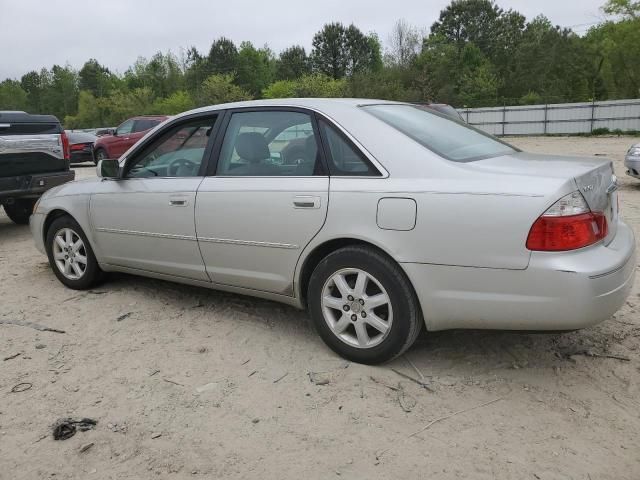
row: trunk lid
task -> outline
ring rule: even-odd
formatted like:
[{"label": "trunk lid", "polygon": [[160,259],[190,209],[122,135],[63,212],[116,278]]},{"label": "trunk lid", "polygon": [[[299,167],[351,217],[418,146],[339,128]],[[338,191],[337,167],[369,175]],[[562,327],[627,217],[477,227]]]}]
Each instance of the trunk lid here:
[{"label": "trunk lid", "polygon": [[[604,244],[610,243],[615,236],[618,220],[617,179],[613,171],[613,166],[610,160],[595,158],[536,154],[520,152],[510,155],[497,157],[473,162],[473,167],[498,173],[535,177],[573,180],[593,212],[603,212],[607,219],[608,233]],[[557,198],[550,198],[550,205],[559,199],[562,195]]]}]

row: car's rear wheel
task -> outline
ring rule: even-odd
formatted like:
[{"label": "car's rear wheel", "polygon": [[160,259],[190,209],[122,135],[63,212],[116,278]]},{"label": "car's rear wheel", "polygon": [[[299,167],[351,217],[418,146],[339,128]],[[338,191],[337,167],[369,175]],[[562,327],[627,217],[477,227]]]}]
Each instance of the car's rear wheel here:
[{"label": "car's rear wheel", "polygon": [[359,363],[374,364],[385,362],[402,354],[413,344],[421,329],[423,322],[421,311],[411,284],[405,274],[394,261],[376,250],[365,246],[349,246],[331,253],[316,266],[309,283],[307,298],[312,319],[320,335],[328,346],[343,357]]},{"label": "car's rear wheel", "polygon": [[59,280],[69,288],[81,290],[91,288],[102,279],[103,273],[98,264],[87,238],[79,224],[69,216],[62,216],[53,221],[47,232],[46,247],[49,262],[54,273]]},{"label": "car's rear wheel", "polygon": [[99,148],[94,151],[94,161],[96,165],[97,165],[100,160],[104,160],[108,159],[108,156],[106,151],[102,148]]},{"label": "car's rear wheel", "polygon": [[29,218],[32,213],[36,200],[34,199],[16,199],[12,204],[4,204],[4,209],[8,217],[16,224],[24,225],[29,223]]}]

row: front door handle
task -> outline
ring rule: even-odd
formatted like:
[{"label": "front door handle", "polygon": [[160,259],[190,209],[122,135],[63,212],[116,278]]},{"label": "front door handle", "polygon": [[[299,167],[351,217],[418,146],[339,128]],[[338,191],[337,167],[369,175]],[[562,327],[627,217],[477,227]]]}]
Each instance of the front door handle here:
[{"label": "front door handle", "polygon": [[294,208],[299,208],[316,209],[320,208],[321,202],[320,197],[312,196],[294,196],[293,202]]}]

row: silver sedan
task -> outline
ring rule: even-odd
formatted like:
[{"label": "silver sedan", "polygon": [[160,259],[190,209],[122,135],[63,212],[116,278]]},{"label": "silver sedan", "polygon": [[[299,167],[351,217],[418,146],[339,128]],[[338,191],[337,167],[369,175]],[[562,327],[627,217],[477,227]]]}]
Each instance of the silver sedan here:
[{"label": "silver sedan", "polygon": [[36,246],[47,255],[54,273],[68,288],[89,289],[108,272],[124,272],[266,298],[307,309],[322,339],[338,354],[357,362],[380,363],[400,355],[410,347],[423,327],[428,331],[456,328],[528,330],[568,330],[589,326],[607,319],[625,302],[636,273],[634,232],[618,218],[616,181],[610,160],[528,154],[454,119],[407,104],[372,100],[291,99],[218,105],[183,113],[155,128],[118,160],[103,160],[98,167],[99,178],[78,181],[50,190],[41,198],[30,220]]},{"label": "silver sedan", "polygon": [[624,163],[627,168],[627,174],[633,177],[640,179],[640,143],[639,143],[632,146],[628,151],[625,157],[625,161]]}]

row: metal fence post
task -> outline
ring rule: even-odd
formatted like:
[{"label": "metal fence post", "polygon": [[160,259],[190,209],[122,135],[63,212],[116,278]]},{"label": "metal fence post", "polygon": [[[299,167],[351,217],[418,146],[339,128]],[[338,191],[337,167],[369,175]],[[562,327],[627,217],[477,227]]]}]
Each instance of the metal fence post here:
[{"label": "metal fence post", "polygon": [[507,104],[503,103],[503,107],[502,124],[502,136],[506,135],[505,134],[506,115],[506,105]]},{"label": "metal fence post", "polygon": [[545,104],[544,109],[544,115],[543,130],[543,134],[546,135],[547,134],[548,114],[548,104]]},{"label": "metal fence post", "polygon": [[595,95],[592,99],[591,113],[590,128],[590,133],[594,132],[593,131],[595,115]]}]

